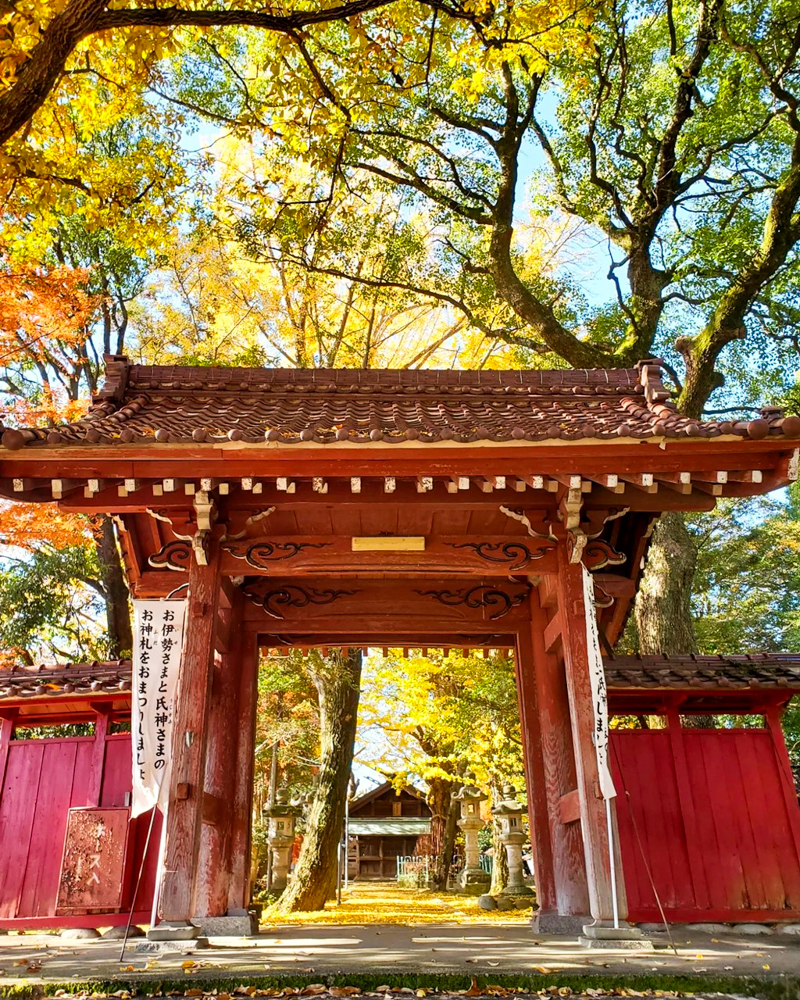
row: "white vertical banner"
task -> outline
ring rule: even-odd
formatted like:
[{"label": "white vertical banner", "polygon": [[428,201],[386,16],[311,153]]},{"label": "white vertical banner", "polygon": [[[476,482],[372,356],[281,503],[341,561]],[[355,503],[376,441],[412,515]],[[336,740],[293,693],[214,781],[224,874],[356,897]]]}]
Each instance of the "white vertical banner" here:
[{"label": "white vertical banner", "polygon": [[186,601],[134,600],[134,642],[132,666],[133,699],[132,724],[133,789],[131,815],[135,817],[159,804],[162,790],[167,788],[170,765],[174,701],[182,649]]},{"label": "white vertical banner", "polygon": [[613,923],[614,929],[620,926],[611,799],[615,797],[616,793],[609,765],[609,735],[607,689],[601,649],[594,594],[594,585],[591,574],[583,563],[582,572],[588,660],[594,715],[594,742],[596,751],[600,789],[605,802]]},{"label": "white vertical banner", "polygon": [[607,691],[595,605],[593,580],[585,565],[582,565],[585,617],[586,623],[587,646],[594,715],[594,741],[597,759],[600,789],[605,800],[616,797],[616,793],[609,765],[609,735]]}]

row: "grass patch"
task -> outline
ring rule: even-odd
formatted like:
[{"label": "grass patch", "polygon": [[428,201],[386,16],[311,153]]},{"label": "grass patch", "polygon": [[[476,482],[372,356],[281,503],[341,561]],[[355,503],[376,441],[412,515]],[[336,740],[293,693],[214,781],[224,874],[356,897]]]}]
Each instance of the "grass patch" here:
[{"label": "grass patch", "polygon": [[[242,986],[258,1000],[259,996],[293,995],[311,984],[321,984],[328,987],[357,987],[364,992],[373,992],[380,986],[451,993],[471,991],[472,976],[460,974],[413,973],[315,974],[282,974],[246,976],[222,971],[212,978],[172,978],[147,974],[135,977],[125,976],[109,980],[90,979],[80,983],[26,982],[0,988],[2,1000],[41,1000],[61,990],[68,996],[110,997],[125,990],[132,997],[166,996],[170,994],[182,997],[190,990],[197,1000],[204,1000],[197,991],[201,990],[212,1000],[221,994],[242,994],[241,1000],[248,1000]],[[630,974],[563,971],[550,974],[507,974],[475,977],[479,988],[500,997],[517,992],[551,994],[560,1000],[571,993],[594,991],[592,996],[660,996],[666,994],[692,995],[698,993],[734,994],[768,1000],[796,1000],[800,993],[800,977],[740,977],[708,975]],[[410,995],[394,993],[394,1000]],[[319,1000],[328,1000],[323,993]]]}]

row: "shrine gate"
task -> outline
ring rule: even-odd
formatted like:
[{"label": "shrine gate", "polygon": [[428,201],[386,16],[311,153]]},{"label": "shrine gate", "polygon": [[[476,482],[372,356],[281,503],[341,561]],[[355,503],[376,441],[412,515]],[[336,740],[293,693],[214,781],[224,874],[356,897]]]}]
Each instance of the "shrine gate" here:
[{"label": "shrine gate", "polygon": [[[246,906],[257,658],[259,646],[511,647],[515,651],[530,814],[534,830],[540,930],[564,930],[612,920],[612,893],[604,800],[599,796],[582,567],[591,571],[601,638],[610,651],[625,624],[654,523],[661,511],[711,510],[719,496],[749,496],[785,485],[795,477],[800,418],[767,408],[757,420],[702,423],[678,415],[653,360],[630,370],[536,371],[368,371],[147,367],[108,357],[105,382],[84,419],[52,429],[4,429],[0,454],[0,495],[29,502],[57,500],[65,510],[115,514],[131,589],[137,597],[166,597],[183,578],[188,582],[188,628],[179,680],[159,912],[178,932],[194,917],[242,913]],[[622,917],[627,912],[623,879],[617,879]]]}]

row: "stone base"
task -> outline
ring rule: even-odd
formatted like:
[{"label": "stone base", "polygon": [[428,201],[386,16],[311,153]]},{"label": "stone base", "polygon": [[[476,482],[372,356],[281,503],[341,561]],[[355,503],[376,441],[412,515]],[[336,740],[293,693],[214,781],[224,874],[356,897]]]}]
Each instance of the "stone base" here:
[{"label": "stone base", "polygon": [[257,936],[259,930],[257,916],[253,913],[246,913],[241,915],[207,916],[194,918],[203,935],[210,937],[221,937],[225,936],[236,937]]},{"label": "stone base", "polygon": [[588,924],[583,927],[583,934],[579,938],[579,942],[582,947],[596,949],[654,951],[653,941],[644,937],[639,929],[623,923],[618,929],[608,923],[598,924]]},{"label": "stone base", "polygon": [[66,939],[74,940],[95,939],[100,938],[100,933],[97,929],[91,928],[68,928],[60,931],[60,937]]},{"label": "stone base", "polygon": [[536,933],[576,937],[580,935],[585,925],[590,921],[591,917],[578,915],[563,915],[553,911],[543,911],[539,910],[534,913],[531,920],[531,925]]},{"label": "stone base", "polygon": [[533,897],[534,894],[532,889],[524,885],[519,886],[508,886],[502,890],[501,889],[500,895],[513,898],[528,897]]},{"label": "stone base", "polygon": [[[126,940],[126,925],[118,925],[107,928],[101,935],[104,940]],[[127,933],[127,940],[140,939],[146,936],[144,930],[140,927],[134,924],[130,928]]]},{"label": "stone base", "polygon": [[187,921],[163,921],[148,930],[147,936],[149,941],[160,941],[195,940],[200,936],[200,930],[198,926]]},{"label": "stone base", "polygon": [[480,895],[483,894],[486,888],[491,882],[491,876],[479,868],[477,869],[465,869],[458,878],[458,886],[461,891],[468,894]]},{"label": "stone base", "polygon": [[139,940],[133,946],[133,951],[137,953],[192,953],[197,950],[209,948],[209,941],[207,937],[201,936],[193,939],[181,939]]}]

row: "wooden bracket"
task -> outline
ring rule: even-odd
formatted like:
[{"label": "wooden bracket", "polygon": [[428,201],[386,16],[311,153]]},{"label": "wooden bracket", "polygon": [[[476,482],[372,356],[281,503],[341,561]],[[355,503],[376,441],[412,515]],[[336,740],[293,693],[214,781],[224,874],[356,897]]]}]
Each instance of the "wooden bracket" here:
[{"label": "wooden bracket", "polygon": [[578,789],[574,789],[560,796],[556,803],[559,821],[564,825],[580,821],[580,805]]}]

